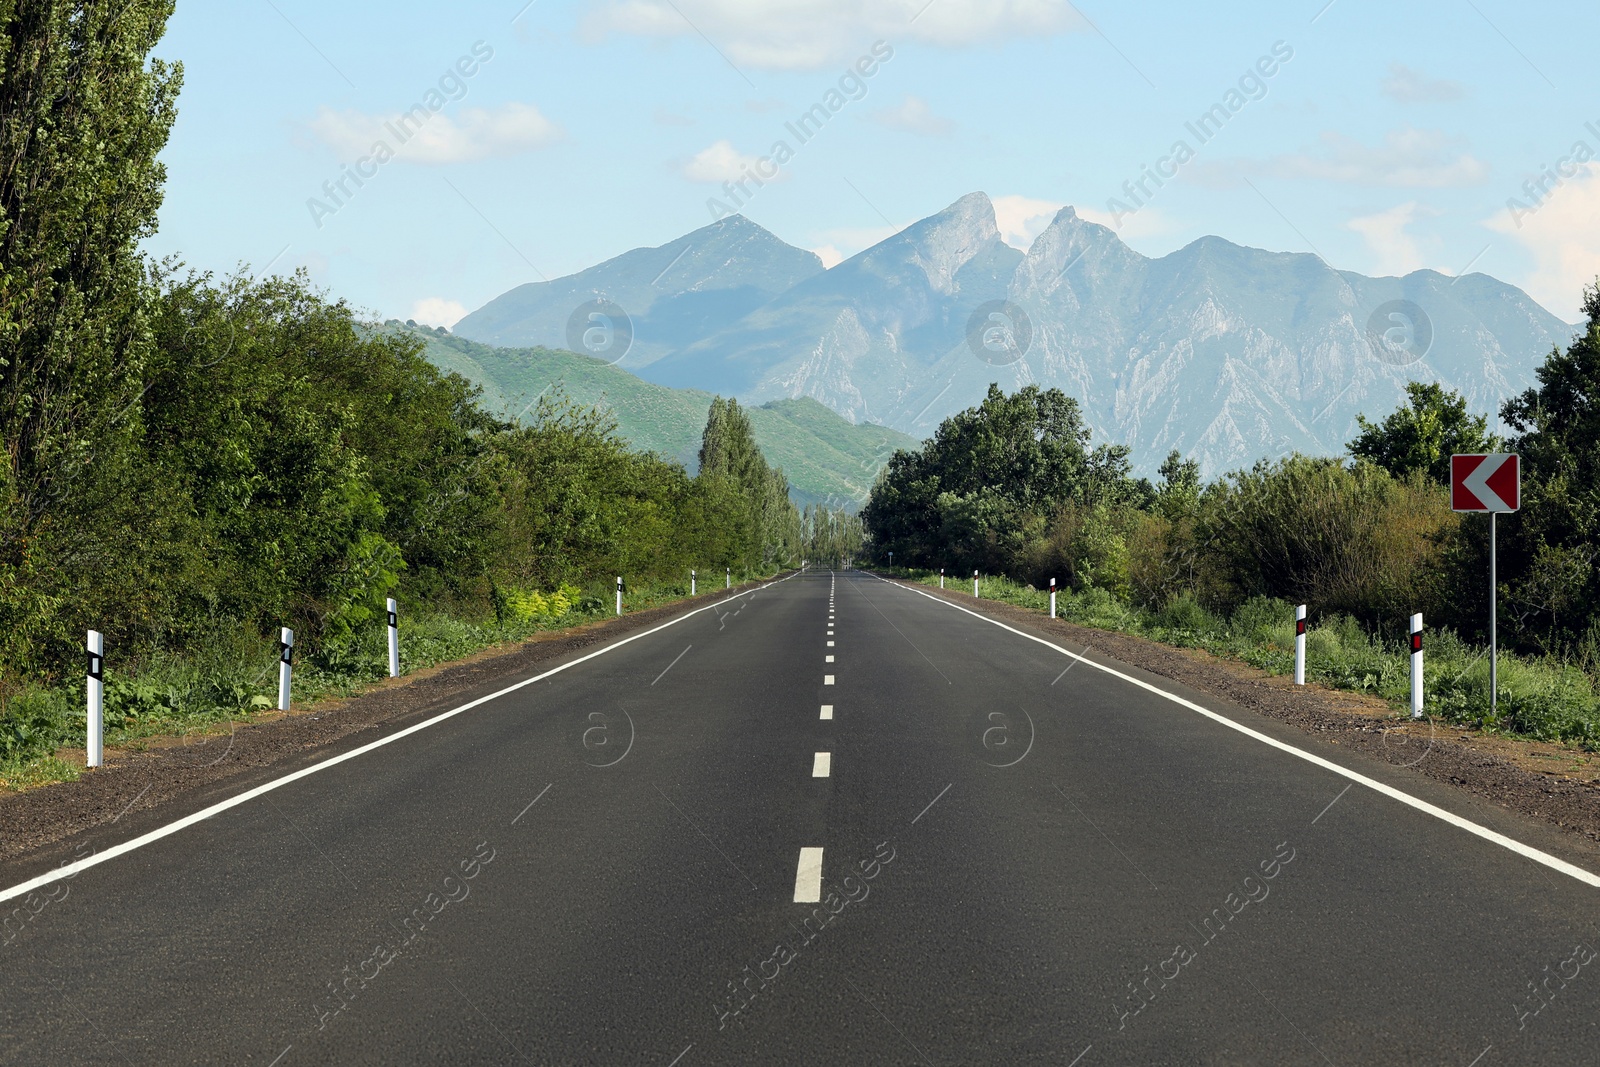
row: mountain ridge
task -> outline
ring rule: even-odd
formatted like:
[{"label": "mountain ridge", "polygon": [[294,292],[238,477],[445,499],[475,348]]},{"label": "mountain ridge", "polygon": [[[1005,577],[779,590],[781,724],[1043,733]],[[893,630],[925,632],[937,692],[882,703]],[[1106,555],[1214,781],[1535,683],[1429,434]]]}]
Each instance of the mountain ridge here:
[{"label": "mountain ridge", "polygon": [[[1533,370],[1552,347],[1569,342],[1573,329],[1514,287],[1481,273],[1452,278],[1427,269],[1396,277],[1372,277],[1333,267],[1311,252],[1268,252],[1208,234],[1158,258],[1128,248],[1114,231],[1063,206],[1024,252],[1002,242],[989,197],[977,191],[824,271],[799,272],[792,256],[759,273],[765,293],[793,274],[805,275],[752,307],[730,302],[701,320],[699,336],[652,337],[647,315],[633,342],[655,347],[620,366],[661,385],[732,393],[749,404],[808,395],[852,421],[875,422],[924,437],[944,418],[979,401],[991,381],[1009,390],[1029,384],[1056,386],[1077,397],[1097,438],[1130,444],[1138,471],[1150,474],[1172,448],[1200,460],[1208,476],[1292,451],[1336,455],[1356,431],[1356,415],[1380,416],[1404,402],[1404,384],[1416,377],[1460,390],[1475,410],[1496,413],[1504,398],[1533,384]],[[751,243],[751,256],[773,253],[780,241]],[[704,244],[715,237],[704,228],[678,240]],[[478,325],[470,315],[456,329],[468,337]],[[591,283],[612,269],[600,263]],[[726,272],[706,284],[726,285]]]}]

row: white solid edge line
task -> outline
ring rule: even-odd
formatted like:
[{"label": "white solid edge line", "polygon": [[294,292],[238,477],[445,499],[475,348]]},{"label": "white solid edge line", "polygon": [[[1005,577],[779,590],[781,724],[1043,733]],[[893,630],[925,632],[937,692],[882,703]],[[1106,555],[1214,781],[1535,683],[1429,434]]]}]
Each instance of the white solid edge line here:
[{"label": "white solid edge line", "polygon": [[1600,887],[1600,876],[1378,781],[1311,753],[1271,737],[1149,683],[1089,659],[1042,638],[1034,636],[912,587],[889,581],[874,574],[874,578],[917,594],[1050,648],[1083,663],[1169,700],[1256,740],[1335,773],[1433,817],[1592,886]]},{"label": "white solid edge line", "polygon": [[[447,711],[395,733],[248,790],[126,842],[0,891],[0,902],[24,895],[34,890],[135,850],[286,785],[406,737],[636,640],[653,634],[712,608],[706,604],[651,629],[623,638],[578,658]],[[783,578],[725,598],[720,603],[756,592],[790,579]]]},{"label": "white solid edge line", "polygon": [[795,903],[819,903],[821,898],[823,847],[802,847],[799,854],[794,899]]},{"label": "white solid edge line", "polygon": [[812,777],[817,778],[825,778],[830,776],[831,770],[831,752],[815,752],[814,757]]}]

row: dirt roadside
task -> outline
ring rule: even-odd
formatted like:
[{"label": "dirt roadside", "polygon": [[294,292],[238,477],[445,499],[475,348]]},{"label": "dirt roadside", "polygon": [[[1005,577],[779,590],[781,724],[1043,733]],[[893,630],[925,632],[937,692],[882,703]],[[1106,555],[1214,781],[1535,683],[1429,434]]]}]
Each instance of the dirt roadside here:
[{"label": "dirt roadside", "polygon": [[[73,782],[56,783],[17,793],[0,794],[0,863],[20,859],[49,844],[96,827],[104,827],[134,813],[166,806],[227,785],[229,793],[332,753],[331,746],[348,747],[373,740],[410,720],[452,707],[464,695],[532,673],[531,668],[656,625],[692,610],[759,587],[753,582],[644,611],[538,635],[517,644],[493,647],[468,658],[378,683],[358,696],[324,700],[285,715],[273,713],[204,738],[151,738],[143,751],[107,750],[105,765]],[[59,754],[83,764],[83,750]]]},{"label": "dirt roadside", "polygon": [[1415,722],[1400,718],[1389,704],[1379,698],[1313,686],[1295,687],[1291,678],[1274,676],[1247,664],[1198,650],[1173,648],[1139,637],[1080,626],[1012,605],[901,581],[907,586],[1003,621],[1026,626],[1061,639],[1063,646],[1076,651],[1089,650],[1301,729],[1322,742],[1392,765],[1408,766],[1432,779],[1461,788],[1510,810],[1548,822],[1566,832],[1600,844],[1600,756],[1561,745],[1498,737],[1442,722]]}]

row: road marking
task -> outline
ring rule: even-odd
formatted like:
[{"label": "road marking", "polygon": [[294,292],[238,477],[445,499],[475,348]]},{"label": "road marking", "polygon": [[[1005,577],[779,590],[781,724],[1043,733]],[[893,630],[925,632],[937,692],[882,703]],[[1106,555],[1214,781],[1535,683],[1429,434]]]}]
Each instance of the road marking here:
[{"label": "road marking", "polygon": [[1037,637],[928,593],[881,578],[877,579],[963,613],[1071,657],[1075,660],[1177,704],[1253,739],[1362,785],[1414,809],[1591,886],[1600,887],[1600,876],[1351,769],[1272,737],[1150,683],[1084,657],[1043,638]]},{"label": "road marking", "polygon": [[831,674],[826,674],[823,685],[835,685],[835,676]]},{"label": "road marking", "polygon": [[835,642],[831,640],[827,642],[827,647],[835,647]]},{"label": "road marking", "polygon": [[825,663],[833,663],[835,660],[835,656],[830,654],[825,656]]},{"label": "road marking", "polygon": [[834,706],[830,704],[821,705],[820,719],[825,720],[831,720],[833,717]]},{"label": "road marking", "polygon": [[[710,609],[710,605],[694,609],[651,629],[627,636],[601,648],[381,738],[250,789],[135,838],[0,891],[0,902],[15,898],[146,846],[198,823],[297,781],[395,742],[614,650],[670,627]],[[723,600],[748,596],[791,578],[782,578]]]},{"label": "road marking", "polygon": [[799,855],[794,897],[795,903],[816,903],[821,901],[821,892],[823,847],[801,847]]},{"label": "road marking", "polygon": [[831,766],[831,752],[815,752],[812,775],[815,778],[825,778],[830,776]]}]

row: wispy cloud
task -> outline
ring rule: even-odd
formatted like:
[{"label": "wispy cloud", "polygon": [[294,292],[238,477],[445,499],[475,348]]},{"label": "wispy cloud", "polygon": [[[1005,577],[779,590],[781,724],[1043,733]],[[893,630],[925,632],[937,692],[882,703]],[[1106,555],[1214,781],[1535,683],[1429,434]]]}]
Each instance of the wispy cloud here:
[{"label": "wispy cloud", "polygon": [[1046,228],[1064,205],[1058,202],[1031,198],[1019,195],[1005,195],[992,198],[996,221],[1002,240],[1016,248],[1026,250],[1037,236]]},{"label": "wispy cloud", "polygon": [[931,136],[943,136],[953,132],[954,124],[951,120],[934,114],[924,98],[908,94],[899,105],[870,112],[870,116],[874,122],[886,127]]},{"label": "wispy cloud", "polygon": [[1376,258],[1375,273],[1402,276],[1426,265],[1416,237],[1407,230],[1418,218],[1434,217],[1439,213],[1414,199],[1382,211],[1350,219],[1344,226],[1361,236]]},{"label": "wispy cloud", "polygon": [[1382,82],[1381,89],[1383,95],[1401,104],[1452,102],[1463,99],[1466,95],[1465,87],[1457,82],[1441,79],[1431,79],[1421,72],[1397,62],[1391,64],[1389,77]]},{"label": "wispy cloud", "polygon": [[[758,157],[740,152],[726,139],[717,141],[701,151],[681,166],[681,173],[690,181],[712,184],[720,184],[726,181],[735,181],[755,171]],[[783,176],[781,171],[774,177],[763,177],[764,182]]]},{"label": "wispy cloud", "polygon": [[1449,188],[1483,184],[1490,168],[1465,149],[1464,143],[1440,131],[1407,127],[1387,131],[1380,145],[1369,145],[1339,132],[1326,131],[1319,136],[1317,148],[1273,157],[1263,161],[1234,159],[1211,164],[1199,160],[1190,166],[1196,179],[1205,186],[1241,186],[1247,177],[1267,176],[1294,181],[1315,180],[1363,186],[1411,188]]},{"label": "wispy cloud", "polygon": [[581,26],[584,38],[596,42],[614,33],[653,37],[702,37],[720,49],[737,68],[784,70],[816,69],[853,60],[860,52],[862,40],[915,41],[953,48],[1090,29],[1069,0],[920,0],[606,0],[591,10]]},{"label": "wispy cloud", "polygon": [[1536,266],[1518,283],[1536,300],[1567,322],[1580,321],[1582,288],[1600,281],[1600,163],[1590,163],[1575,177],[1554,191],[1533,213],[1523,215],[1517,225],[1504,210],[1483,221],[1485,226],[1512,239],[1531,255]]},{"label": "wispy cloud", "polygon": [[509,156],[545,147],[563,138],[563,130],[532,105],[513,102],[492,109],[466,108],[457,115],[435,114],[417,128],[400,113],[371,114],[352,109],[337,111],[324,107],[308,125],[313,136],[347,160],[371,153],[378,142],[387,145],[397,161],[427,164],[445,164]]}]

